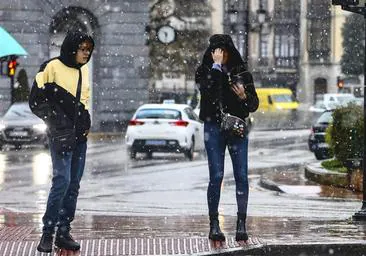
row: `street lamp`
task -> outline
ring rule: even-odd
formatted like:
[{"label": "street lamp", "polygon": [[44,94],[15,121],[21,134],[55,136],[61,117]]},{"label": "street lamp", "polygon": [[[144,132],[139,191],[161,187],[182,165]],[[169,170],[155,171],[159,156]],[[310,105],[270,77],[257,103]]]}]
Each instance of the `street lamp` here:
[{"label": "street lamp", "polygon": [[264,24],[265,22],[267,13],[266,10],[264,10],[262,5],[262,3],[257,11],[257,18],[258,22],[260,25],[260,26]]},{"label": "street lamp", "polygon": [[260,4],[259,9],[257,11],[257,19],[259,26],[259,57],[261,60],[262,56],[262,30],[263,24],[264,24],[266,20],[267,14],[266,10],[264,10],[262,4]]}]

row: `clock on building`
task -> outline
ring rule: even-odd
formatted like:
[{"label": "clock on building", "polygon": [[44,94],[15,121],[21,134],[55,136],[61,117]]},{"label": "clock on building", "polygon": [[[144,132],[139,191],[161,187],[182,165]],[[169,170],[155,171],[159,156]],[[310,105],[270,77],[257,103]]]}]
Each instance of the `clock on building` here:
[{"label": "clock on building", "polygon": [[164,25],[160,27],[159,27],[157,31],[157,36],[159,41],[165,44],[168,44],[174,42],[176,38],[176,33],[173,27],[172,27],[168,25]]}]

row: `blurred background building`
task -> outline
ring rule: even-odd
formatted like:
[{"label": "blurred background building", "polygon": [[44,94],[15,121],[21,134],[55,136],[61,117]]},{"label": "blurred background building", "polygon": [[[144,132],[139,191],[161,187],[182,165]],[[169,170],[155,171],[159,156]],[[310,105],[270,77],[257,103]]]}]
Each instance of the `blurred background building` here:
[{"label": "blurred background building", "polygon": [[[232,35],[234,42],[253,73],[257,87],[281,87],[290,88],[305,108],[313,104],[318,94],[337,91],[337,76],[341,76],[340,61],[343,53],[341,28],[343,27],[347,13],[341,11],[340,7],[333,7],[330,0],[207,0],[203,1],[169,0],[114,1],[78,0],[61,0],[56,2],[44,0],[13,0],[9,2],[0,1],[0,25],[13,35],[16,39],[27,51],[30,55],[17,59],[21,66],[16,70],[25,69],[30,85],[41,63],[51,57],[57,56],[66,31],[72,27],[93,34],[96,42],[96,48],[90,62],[91,98],[91,111],[94,131],[120,131],[138,106],[147,102],[161,102],[165,99],[174,99],[178,102],[190,102],[197,91],[194,82],[194,73],[208,44],[208,37],[215,33],[226,33]],[[10,89],[8,79],[3,77],[0,80],[0,112],[9,106]],[[172,26],[176,34],[174,42],[165,44],[157,40],[157,32],[162,25]],[[354,83],[360,82],[356,77]]]},{"label": "blurred background building", "polygon": [[252,71],[256,81],[256,85],[262,87],[283,87],[290,88],[301,102],[306,105],[310,105],[314,103],[317,94],[337,92],[337,76],[341,75],[340,61],[343,53],[341,28],[343,27],[347,13],[341,11],[340,7],[331,6],[331,1],[323,0],[310,0],[306,1],[290,0],[224,0],[224,32],[232,34],[239,50],[248,61],[249,66]]}]

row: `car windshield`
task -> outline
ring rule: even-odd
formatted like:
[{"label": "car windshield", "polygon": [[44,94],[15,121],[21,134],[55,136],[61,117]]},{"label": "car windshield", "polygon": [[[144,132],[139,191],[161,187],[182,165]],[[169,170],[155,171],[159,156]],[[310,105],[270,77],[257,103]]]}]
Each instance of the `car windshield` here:
[{"label": "car windshield", "polygon": [[136,115],[136,119],[175,119],[179,120],[181,119],[181,115],[180,111],[171,109],[141,109]]},{"label": "car windshield", "polygon": [[5,118],[35,118],[34,114],[31,111],[28,105],[26,104],[18,105],[17,103],[16,105],[12,105],[8,110],[5,115]]},{"label": "car windshield", "polygon": [[275,95],[272,95],[272,98],[274,102],[280,102],[284,103],[289,102],[294,102],[295,100],[295,99],[292,95],[284,94],[279,94]]},{"label": "car windshield", "polygon": [[333,119],[332,114],[334,113],[331,111],[327,111],[325,112],[321,115],[317,121],[317,123],[330,123]]}]

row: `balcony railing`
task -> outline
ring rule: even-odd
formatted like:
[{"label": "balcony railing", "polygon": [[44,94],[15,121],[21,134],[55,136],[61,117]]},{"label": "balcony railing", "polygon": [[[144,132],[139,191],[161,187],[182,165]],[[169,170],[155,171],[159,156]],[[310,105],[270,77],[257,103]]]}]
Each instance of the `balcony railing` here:
[{"label": "balcony railing", "polygon": [[300,59],[297,57],[275,57],[275,64],[276,68],[286,68],[297,69],[298,65],[298,61]]},{"label": "balcony railing", "polygon": [[272,58],[266,57],[264,58],[259,58],[251,61],[251,65],[256,68],[265,69],[281,68],[292,69],[296,70],[298,67],[298,62],[299,58],[297,57],[278,57]]}]

